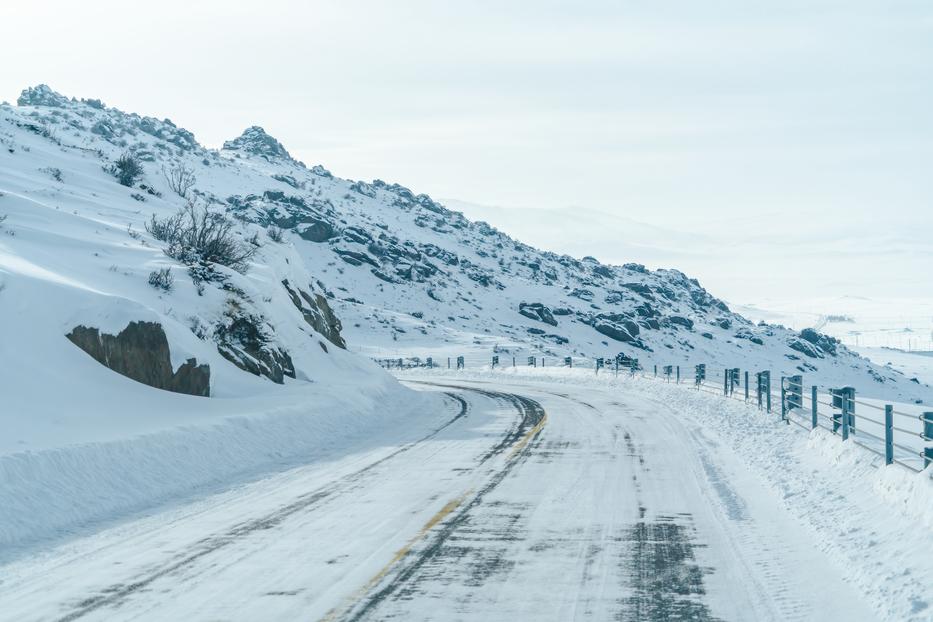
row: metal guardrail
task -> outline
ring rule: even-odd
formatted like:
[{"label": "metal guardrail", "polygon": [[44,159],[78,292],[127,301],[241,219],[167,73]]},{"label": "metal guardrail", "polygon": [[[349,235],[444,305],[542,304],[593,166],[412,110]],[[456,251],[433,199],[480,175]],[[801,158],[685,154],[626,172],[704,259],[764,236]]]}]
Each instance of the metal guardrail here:
[{"label": "metal guardrail", "polygon": [[[754,405],[761,411],[772,413],[779,403],[781,420],[808,430],[820,428],[882,456],[886,465],[898,464],[917,472],[924,470],[933,460],[933,412],[907,413],[896,410],[892,404],[879,405],[857,398],[854,387],[837,387],[829,388],[805,384],[803,375],[781,376],[773,392],[770,369],[753,372],[737,368],[709,369],[705,363],[691,366],[671,365],[652,365],[650,370],[635,359],[624,356],[593,358],[559,356],[549,353],[511,352],[504,350],[487,357],[478,356],[374,358],[386,369],[437,368],[450,369],[520,367],[535,368],[539,367],[591,368],[596,373],[624,374],[692,387],[696,390]],[[685,382],[692,368],[693,382]],[[915,429],[910,428],[908,421],[918,422]]]}]

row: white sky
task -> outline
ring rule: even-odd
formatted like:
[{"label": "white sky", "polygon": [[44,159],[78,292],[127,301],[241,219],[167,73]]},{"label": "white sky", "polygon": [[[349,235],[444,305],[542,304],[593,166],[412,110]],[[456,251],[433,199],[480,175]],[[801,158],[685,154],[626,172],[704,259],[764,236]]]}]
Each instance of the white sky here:
[{"label": "white sky", "polygon": [[[23,87],[44,82],[65,95],[97,98],[124,110],[173,119],[208,146],[217,146],[252,124],[262,125],[307,164],[321,163],[344,178],[393,180],[434,196],[509,207],[550,208],[580,207],[674,229],[715,226],[771,232],[790,247],[828,230],[835,239],[847,231],[871,245],[875,233],[933,232],[933,2],[888,0],[713,0],[452,2],[350,0],[252,3],[198,0],[153,2],[46,0],[42,2],[5,2],[1,14],[0,98],[14,101]],[[681,269],[716,282],[716,267],[686,259]],[[527,218],[509,233],[535,238],[536,218]],[[755,244],[736,248],[738,264],[754,260]],[[900,252],[902,262],[912,263],[912,252]],[[782,278],[780,261],[768,267]],[[860,270],[845,281],[859,284]]]}]

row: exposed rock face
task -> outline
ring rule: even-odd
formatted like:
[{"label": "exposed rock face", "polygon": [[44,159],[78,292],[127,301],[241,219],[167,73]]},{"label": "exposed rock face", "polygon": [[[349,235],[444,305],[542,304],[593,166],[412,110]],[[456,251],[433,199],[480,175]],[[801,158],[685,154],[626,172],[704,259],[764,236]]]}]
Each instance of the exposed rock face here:
[{"label": "exposed rock face", "polygon": [[825,353],[835,356],[838,342],[835,338],[819,333],[811,328],[806,328],[801,331],[800,336],[802,339],[816,346]]},{"label": "exposed rock face", "polygon": [[668,321],[672,324],[681,326],[691,331],[695,323],[690,319],[674,315],[676,316],[669,316]]},{"label": "exposed rock face", "polygon": [[763,345],[763,340],[758,336],[753,333],[749,330],[745,328],[740,328],[734,335],[735,338],[740,339],[745,339],[757,345]]},{"label": "exposed rock face", "polygon": [[28,105],[34,106],[61,107],[68,103],[68,99],[62,95],[54,91],[46,85],[42,84],[35,87],[30,87],[23,90],[16,103],[21,106]]},{"label": "exposed rock face", "polygon": [[316,293],[313,297],[300,288],[291,286],[287,279],[282,282],[293,303],[301,312],[305,320],[314,330],[322,335],[333,344],[341,348],[346,348],[345,341],[340,333],[342,326],[340,321],[333,312],[324,296]]},{"label": "exposed rock face", "polygon": [[787,345],[792,349],[802,353],[811,358],[824,358],[822,350],[815,345],[807,341],[800,339],[793,339]]},{"label": "exposed rock face", "polygon": [[630,283],[622,283],[621,286],[631,290],[650,300],[654,300],[653,293],[651,287],[645,284],[636,282]]},{"label": "exposed rock face", "polygon": [[66,337],[104,366],[127,377],[149,386],[179,393],[207,397],[210,393],[210,370],[208,365],[198,365],[196,359],[188,359],[176,372],[172,370],[168,340],[161,325],[153,322],[132,322],[117,335],[102,334],[96,327],[76,326]]},{"label": "exposed rock face", "polygon": [[596,316],[593,320],[593,328],[598,332],[618,341],[639,345],[641,341],[637,339],[640,332],[639,326],[628,317],[620,314],[603,314]]},{"label": "exposed rock face", "polygon": [[570,292],[570,296],[578,298],[587,302],[591,302],[595,294],[590,290],[582,288],[575,288]]},{"label": "exposed rock face", "polygon": [[317,243],[325,242],[335,236],[335,232],[332,226],[328,223],[324,221],[313,221],[296,228],[298,235],[303,239]]},{"label": "exposed rock face", "polygon": [[519,313],[524,316],[553,326],[557,326],[558,322],[553,316],[549,308],[541,303],[526,303],[522,302],[519,306]]},{"label": "exposed rock face", "polygon": [[218,326],[215,331],[219,353],[239,368],[255,375],[262,375],[276,383],[283,384],[285,376],[295,378],[296,374],[293,362],[288,352],[271,344],[261,328],[262,319],[252,316],[229,317],[229,323]]},{"label": "exposed rock face", "polygon": [[294,161],[286,149],[278,140],[267,134],[263,128],[258,126],[250,126],[238,138],[224,143],[223,150],[240,151],[270,159],[282,159]]}]

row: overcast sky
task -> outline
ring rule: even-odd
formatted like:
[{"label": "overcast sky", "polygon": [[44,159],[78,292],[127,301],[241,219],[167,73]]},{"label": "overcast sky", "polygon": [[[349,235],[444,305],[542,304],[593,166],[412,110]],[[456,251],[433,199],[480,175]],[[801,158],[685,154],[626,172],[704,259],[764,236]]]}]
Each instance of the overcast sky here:
[{"label": "overcast sky", "polygon": [[787,243],[841,223],[869,241],[873,233],[889,229],[933,231],[933,2],[888,0],[584,1],[447,2],[358,0],[233,2],[188,0],[156,2],[46,0],[6,3],[2,11],[3,50],[0,65],[0,97],[14,102],[23,86],[45,83],[67,95],[98,98],[123,110],[173,119],[209,146],[217,146],[252,124],[262,125],[307,164],[321,163],[342,177],[396,181],[434,196],[505,207],[550,208],[580,207],[679,230],[731,221],[786,237]]}]

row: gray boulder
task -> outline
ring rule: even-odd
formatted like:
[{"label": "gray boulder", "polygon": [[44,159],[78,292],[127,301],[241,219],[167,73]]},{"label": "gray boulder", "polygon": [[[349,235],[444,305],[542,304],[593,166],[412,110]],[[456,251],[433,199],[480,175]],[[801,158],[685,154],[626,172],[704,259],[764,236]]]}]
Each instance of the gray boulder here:
[{"label": "gray boulder", "polygon": [[528,303],[522,302],[519,306],[519,313],[524,316],[553,326],[557,326],[558,322],[553,316],[550,309],[541,303]]},{"label": "gray boulder", "polygon": [[210,370],[208,364],[198,365],[196,359],[189,359],[176,370],[172,369],[168,340],[161,325],[153,322],[132,322],[116,336],[100,332],[97,328],[79,325],[66,335],[69,340],[103,365],[118,373],[148,386],[183,394],[208,397],[210,393]]}]

